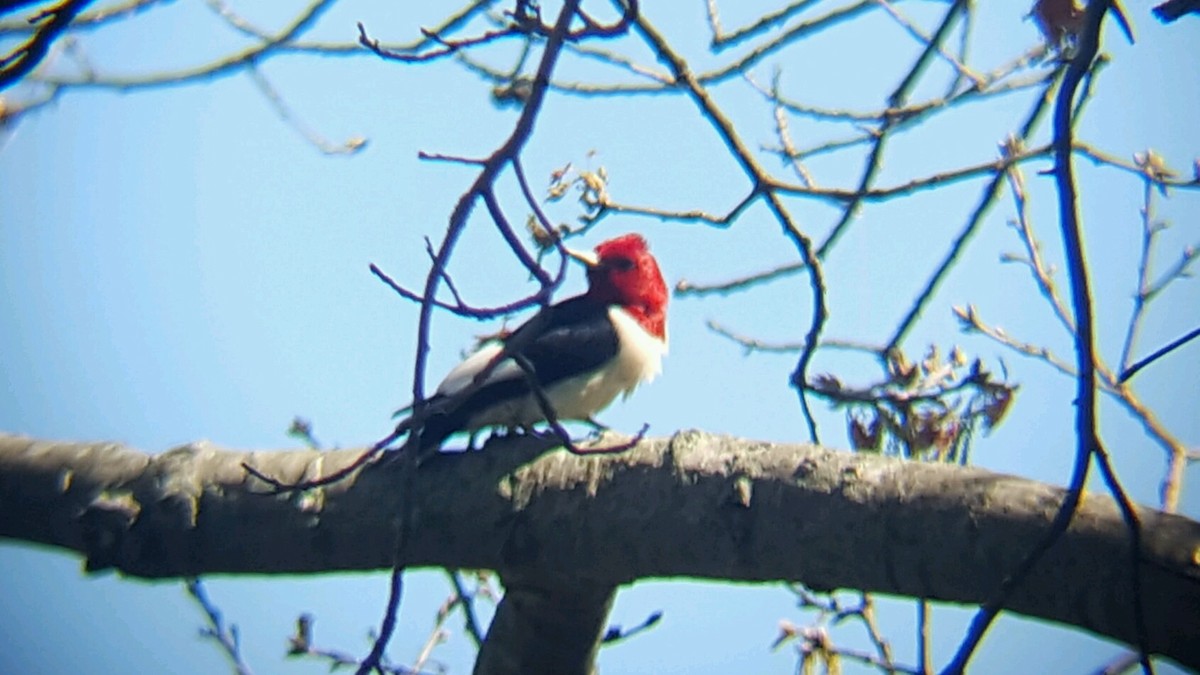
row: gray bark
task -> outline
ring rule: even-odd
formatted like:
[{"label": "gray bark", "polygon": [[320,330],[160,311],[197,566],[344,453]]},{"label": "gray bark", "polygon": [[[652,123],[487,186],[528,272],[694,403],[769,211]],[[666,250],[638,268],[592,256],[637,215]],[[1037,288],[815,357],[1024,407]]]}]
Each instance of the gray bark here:
[{"label": "gray bark", "polygon": [[[240,452],[200,442],[151,456],[113,443],[57,443],[0,435],[0,535],[82,553],[89,569],[115,568],[128,575],[158,578],[220,573],[280,574],[391,567],[400,500],[411,499],[413,523],[403,547],[405,565],[497,569],[505,579],[547,579],[542,589],[574,588],[592,612],[605,610],[611,588],[640,579],[678,576],[745,581],[797,580],[817,589],[847,588],[960,603],[985,602],[1045,532],[1064,494],[1060,488],[979,469],[905,462],[802,445],[762,443],[692,431],[649,441],[618,455],[574,456],[528,437],[492,442],[483,451],[435,459],[420,467],[413,494],[404,494],[397,478],[401,462],[379,462],[341,482],[297,496],[270,495],[240,467],[243,461],[286,482],[328,474],[356,458],[361,450]],[[1011,611],[1072,625],[1131,644],[1135,639],[1131,554],[1127,528],[1109,496],[1089,493],[1066,534],[1052,547],[1007,604]],[[1139,571],[1151,649],[1196,670],[1200,662],[1200,522],[1142,508],[1143,550]]]},{"label": "gray bark", "polygon": [[590,675],[595,672],[594,664],[607,618],[617,591],[615,586],[573,582],[567,579],[549,580],[536,574],[530,579],[504,578],[505,592],[498,606],[476,662],[473,675],[527,675],[531,673],[553,673],[557,675]]}]

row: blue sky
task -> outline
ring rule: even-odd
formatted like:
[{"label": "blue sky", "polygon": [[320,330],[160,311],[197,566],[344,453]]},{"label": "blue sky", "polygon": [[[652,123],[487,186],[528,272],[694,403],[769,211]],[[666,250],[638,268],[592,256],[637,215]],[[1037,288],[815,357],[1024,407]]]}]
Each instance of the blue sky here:
[{"label": "blue sky", "polygon": [[[451,61],[412,68],[371,59],[287,56],[264,63],[263,72],[304,122],[335,141],[363,135],[370,144],[354,157],[322,156],[278,116],[244,73],[187,86],[126,93],[77,91],[0,133],[0,376],[0,429],[47,438],[120,441],[154,452],[201,438],[236,448],[293,448],[284,431],[294,415],[309,417],[323,443],[348,447],[381,437],[411,388],[416,311],[367,273],[371,261],[412,287],[426,275],[423,236],[439,237],[453,204],[476,174],[467,166],[421,162],[418,150],[483,157],[508,136],[517,112],[492,106],[486,84]],[[226,666],[217,648],[195,637],[202,618],[179,584],[84,576],[71,557],[0,542],[0,651],[13,672],[222,672]],[[750,354],[704,328],[708,318],[764,340],[798,341],[809,319],[807,281],[796,276],[739,296],[674,300],[670,312],[671,350],[661,379],[603,415],[609,425],[631,431],[648,421],[653,435],[691,427],[770,440],[805,441],[805,426],[788,380],[795,355]],[[1005,424],[972,453],[982,467],[1063,484],[1072,460],[1072,382],[1039,363],[957,330],[950,307],[972,302],[993,324],[1069,357],[1071,347],[1022,267],[998,261],[1021,246],[1006,222],[1015,210],[1003,197],[905,345],[916,356],[934,341],[1004,365],[1022,390]],[[552,93],[523,159],[535,185],[564,164],[608,170],[613,198],[624,203],[725,213],[749,188],[710,126],[683,96],[585,98]],[[620,593],[611,621],[629,626],[660,610],[665,618],[653,631],[601,653],[601,668],[614,673],[792,672],[794,654],[768,651],[780,620],[807,621],[780,587],[671,580],[640,583]],[[978,199],[983,181],[976,180],[867,207],[829,259],[830,336],[885,341]],[[1165,28],[1149,17],[1147,2],[1129,2],[1139,41],[1131,47],[1109,28],[1111,58],[1079,128],[1081,137],[1121,159],[1152,146],[1186,175],[1200,150],[1198,21],[1191,16]],[[313,612],[319,644],[362,653],[383,609],[388,575],[381,573],[302,578],[215,578],[209,594],[241,629],[247,657],[257,672],[324,673],[321,664],[284,663],[285,639],[298,612]],[[920,47],[879,11],[763,60],[752,73],[766,83],[777,66],[788,96],[830,107],[878,108]],[[1142,184],[1125,173],[1079,161],[1082,211],[1097,300],[1100,349],[1111,362],[1119,352],[1136,279]],[[795,250],[760,205],[727,230],[632,217],[610,217],[580,245],[635,229],[649,238],[669,280],[719,281],[796,260]],[[141,73],[199,63],[246,44],[200,3],[175,3],[79,40],[100,73]],[[895,137],[877,183],[884,185],[996,157],[998,143],[1019,123],[1034,94],[1027,92],[955,109],[930,126]],[[1099,667],[1117,647],[1061,628],[1004,617],[981,648],[977,672],[1007,672],[1016,658],[1045,672],[1079,672]],[[476,214],[450,269],[464,295],[480,305],[509,301],[531,288],[483,216]],[[1196,447],[1200,345],[1193,344],[1138,376],[1134,386],[1173,434]],[[1157,504],[1165,454],[1120,407],[1104,402],[1100,428],[1129,491],[1142,503]],[[452,9],[436,4],[401,12],[387,3],[343,3],[321,19],[313,37],[352,41],[357,20],[382,39],[408,40]],[[986,72],[1037,42],[1037,30],[1010,3],[985,3],[971,57]],[[438,571],[411,573],[391,656],[400,662],[414,659],[449,588]],[[1184,279],[1152,304],[1136,352],[1145,353],[1198,325],[1200,286]],[[731,57],[706,55],[703,2],[647,7],[647,14],[702,70]],[[1160,271],[1199,238],[1200,196],[1177,189],[1155,207],[1171,224],[1155,250]],[[770,107],[736,78],[713,90],[752,147],[775,142]],[[1053,188],[1044,161],[1027,164],[1032,214],[1047,256],[1060,261]],[[439,315],[429,373],[436,381],[489,325]],[[914,662],[915,609],[910,601],[886,601],[880,619],[902,662]],[[934,614],[934,663],[945,664],[964,631],[970,608],[943,607]],[[851,187],[861,166],[861,151],[812,160],[821,185]],[[878,374],[863,356],[819,353],[812,369],[859,382]],[[435,654],[454,673],[468,673],[473,655],[455,618],[450,641]],[[837,215],[824,203],[789,200],[800,222],[819,239]],[[565,79],[620,80],[626,75],[572,56],[558,72]],[[796,118],[791,127],[804,146],[849,132]],[[843,418],[817,402],[824,443],[845,446]],[[924,27],[936,25],[943,3],[900,3]],[[515,223],[525,219],[513,179],[501,180],[501,197]],[[762,8],[750,3],[722,10],[727,28],[744,23]],[[1185,484],[1181,511],[1200,517],[1200,494]],[[547,208],[555,219],[570,222],[579,211],[569,199]],[[516,44],[483,52],[491,63],[508,66]],[[248,18],[275,27],[288,15],[254,8]],[[619,46],[646,65],[654,59],[635,39]],[[944,88],[944,69],[916,92],[919,99]],[[856,626],[834,634],[840,644],[863,645]],[[575,273],[561,293],[583,288]]]}]

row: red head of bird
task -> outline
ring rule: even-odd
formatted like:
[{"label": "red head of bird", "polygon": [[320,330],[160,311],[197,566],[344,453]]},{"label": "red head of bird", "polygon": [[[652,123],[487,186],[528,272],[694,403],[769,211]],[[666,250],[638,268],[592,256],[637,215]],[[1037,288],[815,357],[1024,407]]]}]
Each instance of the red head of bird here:
[{"label": "red head of bird", "polygon": [[589,287],[587,296],[599,304],[620,306],[649,333],[660,340],[666,340],[666,312],[668,293],[661,271],[644,238],[635,232],[601,242],[595,247],[594,254],[571,251],[571,255],[586,264]]}]

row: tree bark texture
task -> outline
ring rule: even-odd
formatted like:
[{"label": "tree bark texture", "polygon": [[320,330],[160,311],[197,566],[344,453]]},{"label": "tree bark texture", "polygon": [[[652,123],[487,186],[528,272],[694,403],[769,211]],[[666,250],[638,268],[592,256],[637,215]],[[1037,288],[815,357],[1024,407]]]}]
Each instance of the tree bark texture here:
[{"label": "tree bark texture", "polygon": [[504,578],[505,592],[498,606],[476,662],[472,675],[526,675],[532,673],[553,673],[557,675],[591,675],[595,670],[595,661],[617,588],[610,585],[594,585],[567,580],[549,581],[535,575],[531,579]]},{"label": "tree bark texture", "polygon": [[[404,565],[496,569],[506,578],[570,580],[592,608],[607,604],[604,594],[617,585],[647,578],[686,577],[749,581],[796,580],[816,589],[847,588],[960,603],[986,602],[1046,531],[1064,495],[1063,489],[979,469],[907,462],[810,446],[764,443],[686,430],[668,439],[649,439],[623,454],[575,456],[542,439],[514,438],[491,442],[481,451],[435,458],[419,468],[411,495],[401,489],[400,462],[378,462],[330,486],[290,495],[265,494],[266,486],[243,471],[242,461],[285,482],[316,478],[348,465],[362,450],[257,452],[232,451],[202,441],[152,456],[114,443],[65,443],[0,435],[0,535],[82,553],[90,570],[115,568],[129,575],[156,578],[222,573],[288,574],[391,567],[400,505],[408,499],[413,519],[402,548]],[[1046,554],[1006,605],[1011,611],[1080,627],[1128,643],[1136,641],[1130,535],[1113,501],[1104,494],[1087,494],[1067,533]],[[1151,650],[1200,670],[1200,522],[1142,507],[1143,549],[1138,569]]]}]

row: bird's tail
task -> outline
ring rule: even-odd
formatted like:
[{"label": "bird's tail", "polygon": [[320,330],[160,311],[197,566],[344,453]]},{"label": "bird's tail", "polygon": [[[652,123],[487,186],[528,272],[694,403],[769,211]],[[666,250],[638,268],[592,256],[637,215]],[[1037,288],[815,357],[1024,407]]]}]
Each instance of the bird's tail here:
[{"label": "bird's tail", "polygon": [[[450,409],[448,397],[438,395],[426,401],[421,407],[420,418],[412,414],[398,423],[396,428],[398,432],[407,431],[409,439],[405,446],[416,448],[419,452],[439,447],[451,435],[462,429],[466,421],[461,413]],[[392,418],[414,411],[415,406],[411,404],[396,411]]]}]

